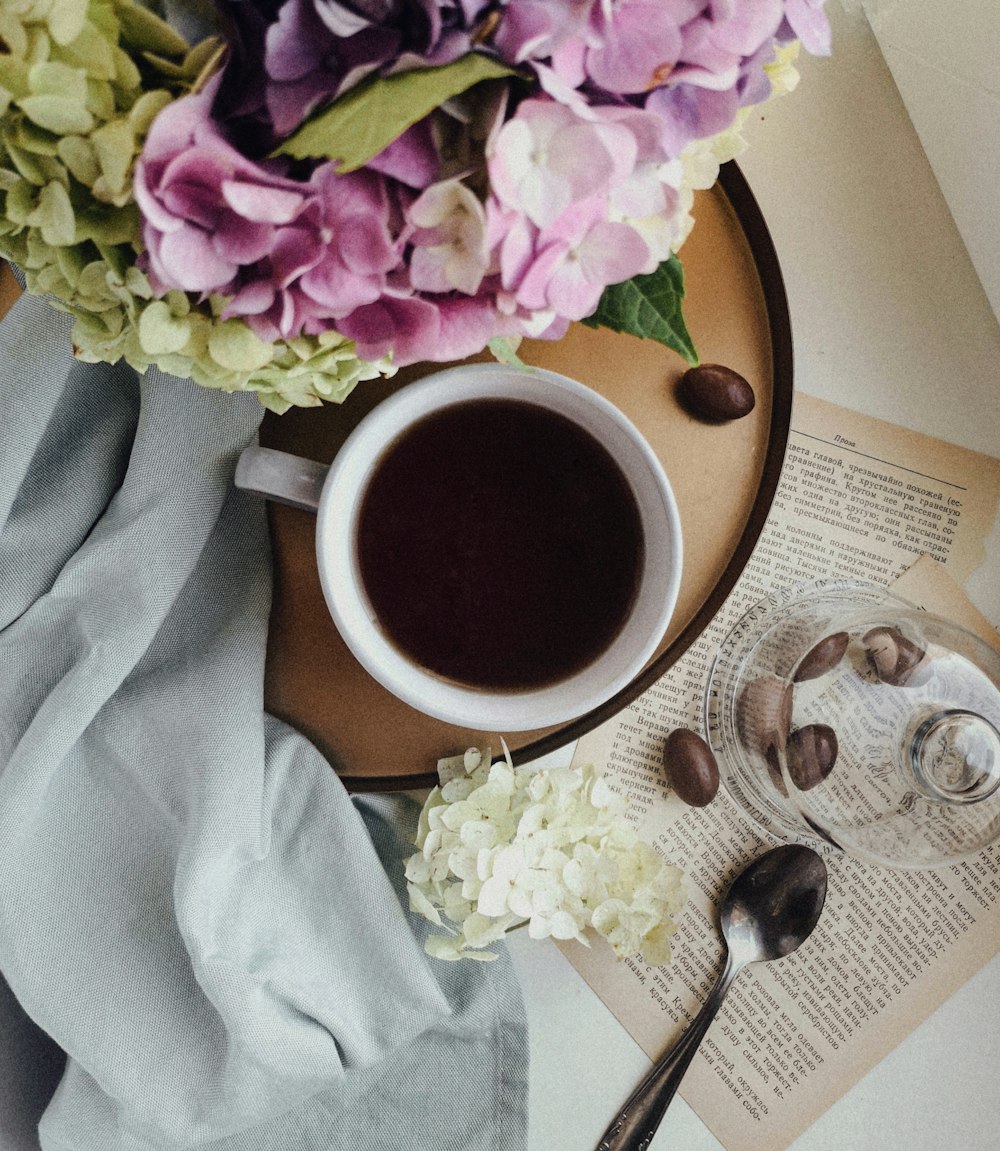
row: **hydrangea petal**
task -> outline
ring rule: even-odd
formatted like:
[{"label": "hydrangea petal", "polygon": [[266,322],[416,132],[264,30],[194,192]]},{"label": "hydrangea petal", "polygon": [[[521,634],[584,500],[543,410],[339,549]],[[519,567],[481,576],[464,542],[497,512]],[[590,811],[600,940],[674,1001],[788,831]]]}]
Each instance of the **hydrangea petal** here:
[{"label": "hydrangea petal", "polygon": [[305,202],[305,196],[299,192],[285,187],[272,187],[246,180],[228,179],[221,181],[220,187],[223,199],[236,212],[246,220],[257,223],[286,224],[297,218]]},{"label": "hydrangea petal", "polygon": [[164,234],[160,240],[158,252],[158,270],[162,278],[172,285],[183,286],[185,290],[194,292],[213,291],[223,291],[236,275],[237,266],[224,258],[218,253],[203,230],[187,224],[183,224],[175,230]]},{"label": "hydrangea petal", "polygon": [[209,338],[209,350],[213,358],[223,367],[235,371],[248,371],[262,367],[270,361],[273,355],[273,349],[257,338],[251,330],[238,320],[230,320],[214,328]]},{"label": "hydrangea petal", "polygon": [[822,0],[786,0],[785,9],[785,16],[792,30],[807,51],[815,55],[829,55],[831,51],[831,35],[829,22],[822,8]]},{"label": "hydrangea petal", "polygon": [[678,58],[682,43],[682,35],[674,14],[661,0],[633,0],[615,6],[600,43],[586,53],[586,71],[594,82],[609,91],[628,94],[641,93],[663,81],[669,74]]}]

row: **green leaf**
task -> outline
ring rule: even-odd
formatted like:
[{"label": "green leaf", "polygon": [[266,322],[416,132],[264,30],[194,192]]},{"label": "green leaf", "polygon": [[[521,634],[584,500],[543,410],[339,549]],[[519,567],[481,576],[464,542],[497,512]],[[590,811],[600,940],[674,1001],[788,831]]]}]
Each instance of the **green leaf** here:
[{"label": "green leaf", "polygon": [[682,264],[676,255],[672,255],[651,274],[637,276],[626,282],[608,287],[603,294],[596,311],[582,323],[592,327],[607,327],[613,330],[655,340],[677,352],[690,364],[697,364],[699,359],[683,318],[684,278]]},{"label": "green leaf", "polygon": [[486,55],[472,52],[446,65],[369,78],[341,96],[279,145],[274,154],[287,154],[297,159],[320,158],[338,161],[338,172],[345,173],[358,169],[383,150],[406,130],[443,103],[483,81],[518,75],[515,71]]}]

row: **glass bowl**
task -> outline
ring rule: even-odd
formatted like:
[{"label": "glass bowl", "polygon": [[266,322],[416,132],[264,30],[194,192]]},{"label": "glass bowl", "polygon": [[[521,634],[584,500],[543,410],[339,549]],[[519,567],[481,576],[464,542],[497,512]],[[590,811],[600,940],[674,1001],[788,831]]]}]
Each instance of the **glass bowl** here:
[{"label": "glass bowl", "polygon": [[1000,836],[1000,654],[965,628],[921,610],[879,587],[846,581],[826,581],[775,592],[747,611],[722,643],[709,674],[705,704],[705,726],[726,789],[739,805],[774,836],[824,841],[861,860],[902,869],[947,865],[976,853]]}]

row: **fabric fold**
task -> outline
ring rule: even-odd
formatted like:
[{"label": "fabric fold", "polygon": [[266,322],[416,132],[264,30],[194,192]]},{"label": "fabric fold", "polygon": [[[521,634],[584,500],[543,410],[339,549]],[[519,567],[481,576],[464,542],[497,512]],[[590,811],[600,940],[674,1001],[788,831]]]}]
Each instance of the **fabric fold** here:
[{"label": "fabric fold", "polygon": [[[263,409],[252,395],[224,395],[154,372],[72,362],[65,318],[23,295],[0,326],[0,384],[11,416],[0,428],[0,972],[23,1010],[68,1056],[66,1071],[41,1123],[41,1147],[77,1151],[157,1151],[198,1146],[227,1151],[317,1151],[335,1147],[515,1148],[524,1140],[524,1012],[509,963],[444,970],[422,952],[422,928],[405,912],[398,883],[414,812],[396,800],[353,801],[316,748],[263,710],[263,673],[270,599],[270,557],[264,504],[231,485],[238,452],[255,438]],[[463,1081],[459,1142],[449,1143],[432,1099],[441,1082]]]}]

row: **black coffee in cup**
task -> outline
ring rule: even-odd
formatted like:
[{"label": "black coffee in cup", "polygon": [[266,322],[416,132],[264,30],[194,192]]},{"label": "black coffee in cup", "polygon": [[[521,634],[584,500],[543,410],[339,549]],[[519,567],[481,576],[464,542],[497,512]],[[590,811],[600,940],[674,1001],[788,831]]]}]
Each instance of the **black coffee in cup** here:
[{"label": "black coffee in cup", "polygon": [[385,448],[363,493],[358,519],[358,560],[362,585],[384,634],[395,647],[419,665],[448,680],[484,690],[525,691],[557,682],[586,667],[610,645],[628,618],[637,594],[645,555],[640,512],[630,486],[609,451],[594,436],[567,417],[525,400],[485,398],[453,403],[418,420]]}]

